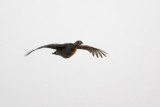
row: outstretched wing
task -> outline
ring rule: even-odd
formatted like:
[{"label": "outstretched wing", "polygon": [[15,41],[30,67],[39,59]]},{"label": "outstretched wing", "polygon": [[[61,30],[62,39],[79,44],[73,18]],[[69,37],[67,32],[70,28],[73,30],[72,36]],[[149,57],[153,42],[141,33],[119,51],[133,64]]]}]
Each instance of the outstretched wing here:
[{"label": "outstretched wing", "polygon": [[26,54],[24,55],[27,56],[33,52],[33,51],[43,48],[49,48],[54,49],[63,48],[64,46],[64,44],[48,44],[50,45],[46,45],[42,46],[30,51]]},{"label": "outstretched wing", "polygon": [[101,59],[104,55],[106,58],[106,54],[109,54],[104,51],[97,48],[92,47],[87,45],[81,45],[76,48],[78,49],[82,49],[87,50],[91,53],[92,53],[93,56],[96,54],[97,57],[101,56]]}]

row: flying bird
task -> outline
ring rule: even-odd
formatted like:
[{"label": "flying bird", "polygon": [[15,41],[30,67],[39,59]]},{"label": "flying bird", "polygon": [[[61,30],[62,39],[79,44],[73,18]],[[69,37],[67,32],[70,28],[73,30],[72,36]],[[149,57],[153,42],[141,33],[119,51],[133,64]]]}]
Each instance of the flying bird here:
[{"label": "flying bird", "polygon": [[33,51],[43,48],[48,48],[55,49],[57,50],[53,53],[51,54],[62,56],[64,58],[69,58],[73,55],[74,55],[77,49],[81,49],[89,51],[91,53],[92,53],[93,56],[96,55],[98,59],[99,55],[101,58],[104,56],[106,57],[106,54],[109,54],[104,51],[97,48],[95,48],[91,46],[86,45],[82,45],[83,43],[83,42],[79,40],[74,43],[57,44],[50,44],[39,47],[33,50],[32,50],[25,55],[26,56],[27,56],[33,52]]}]

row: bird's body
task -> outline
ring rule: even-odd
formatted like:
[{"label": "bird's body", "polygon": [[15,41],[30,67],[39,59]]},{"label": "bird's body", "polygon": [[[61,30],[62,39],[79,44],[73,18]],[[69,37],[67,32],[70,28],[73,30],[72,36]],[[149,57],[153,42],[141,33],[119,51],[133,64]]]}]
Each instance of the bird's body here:
[{"label": "bird's body", "polygon": [[74,55],[77,49],[82,49],[87,50],[91,53],[92,53],[94,57],[95,53],[98,58],[99,54],[102,58],[102,55],[106,56],[107,53],[99,49],[89,46],[85,45],[80,45],[84,43],[81,41],[76,41],[75,43],[71,43],[59,44],[51,44],[42,46],[27,53],[26,56],[33,52],[33,51],[43,48],[48,48],[55,49],[57,50],[53,53],[52,54],[58,55],[63,57],[64,58],[69,58],[73,55]]},{"label": "bird's body", "polygon": [[72,54],[73,56],[77,49],[76,45],[75,47],[74,44],[70,43],[68,43],[63,45],[65,46],[62,48],[57,49],[53,54],[62,56],[64,58],[68,58],[72,56]]}]

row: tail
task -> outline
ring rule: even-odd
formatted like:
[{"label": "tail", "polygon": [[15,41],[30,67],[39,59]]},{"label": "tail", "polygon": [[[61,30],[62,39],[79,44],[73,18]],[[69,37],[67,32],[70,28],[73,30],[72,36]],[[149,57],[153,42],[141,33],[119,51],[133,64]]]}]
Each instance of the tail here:
[{"label": "tail", "polygon": [[42,46],[33,50],[32,50],[25,54],[25,56],[27,56],[33,52],[33,51],[43,48],[47,48],[49,46],[47,45],[43,46]]}]

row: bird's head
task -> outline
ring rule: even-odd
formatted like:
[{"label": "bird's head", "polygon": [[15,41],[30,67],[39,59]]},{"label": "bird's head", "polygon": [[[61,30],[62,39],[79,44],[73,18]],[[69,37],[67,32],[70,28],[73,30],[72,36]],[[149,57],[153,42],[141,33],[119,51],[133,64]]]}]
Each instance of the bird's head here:
[{"label": "bird's head", "polygon": [[83,42],[79,40],[75,42],[74,45],[79,46],[82,44],[83,44]]}]

